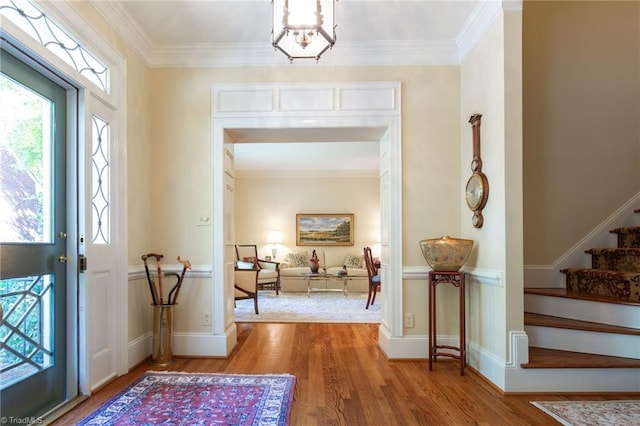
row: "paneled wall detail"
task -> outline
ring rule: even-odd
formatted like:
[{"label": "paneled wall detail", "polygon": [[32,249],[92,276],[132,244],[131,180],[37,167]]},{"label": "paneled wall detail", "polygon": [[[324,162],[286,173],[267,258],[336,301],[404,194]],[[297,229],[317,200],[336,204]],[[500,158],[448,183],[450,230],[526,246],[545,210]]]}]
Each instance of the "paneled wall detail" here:
[{"label": "paneled wall detail", "polygon": [[400,114],[400,87],[386,83],[370,83],[362,84],[356,83],[334,84],[314,84],[312,88],[303,84],[267,85],[260,85],[260,89],[248,90],[246,84],[239,85],[227,84],[223,86],[214,86],[213,91],[215,113],[217,117],[232,117],[249,113],[261,116],[268,116],[294,112],[298,116],[307,114],[313,115],[319,112],[326,114],[343,114],[347,111],[357,114],[378,115],[376,114],[393,115]]}]

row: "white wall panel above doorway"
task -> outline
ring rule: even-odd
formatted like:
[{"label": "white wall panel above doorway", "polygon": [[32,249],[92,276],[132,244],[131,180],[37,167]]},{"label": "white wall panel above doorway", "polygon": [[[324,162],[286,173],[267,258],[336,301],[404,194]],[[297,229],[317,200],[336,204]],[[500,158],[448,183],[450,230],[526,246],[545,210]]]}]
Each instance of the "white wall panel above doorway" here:
[{"label": "white wall panel above doorway", "polygon": [[296,116],[314,116],[319,113],[340,115],[347,111],[351,114],[362,115],[400,115],[400,84],[395,82],[370,82],[366,83],[332,83],[255,85],[235,84],[213,85],[213,115],[218,118],[244,116],[248,114],[262,115],[292,114]]}]

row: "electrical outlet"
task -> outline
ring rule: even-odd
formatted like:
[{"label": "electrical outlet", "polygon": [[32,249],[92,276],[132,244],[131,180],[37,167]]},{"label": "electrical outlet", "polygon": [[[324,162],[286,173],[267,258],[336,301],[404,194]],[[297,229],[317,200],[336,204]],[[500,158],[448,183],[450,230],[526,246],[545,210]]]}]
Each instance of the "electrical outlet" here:
[{"label": "electrical outlet", "polygon": [[414,314],[412,313],[405,313],[404,318],[404,327],[407,328],[413,328],[414,326]]},{"label": "electrical outlet", "polygon": [[202,312],[202,325],[206,326],[211,325],[211,319],[210,312]]}]

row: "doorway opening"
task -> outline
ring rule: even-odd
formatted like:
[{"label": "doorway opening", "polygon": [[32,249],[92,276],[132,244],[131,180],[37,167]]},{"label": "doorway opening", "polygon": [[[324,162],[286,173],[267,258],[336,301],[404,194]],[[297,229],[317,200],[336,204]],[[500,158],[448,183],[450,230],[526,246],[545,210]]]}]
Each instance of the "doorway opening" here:
[{"label": "doorway opening", "polygon": [[[234,200],[236,206],[234,220],[236,241],[240,244],[257,244],[258,258],[277,262],[280,269],[280,291],[279,295],[270,287],[259,291],[260,314],[256,315],[250,304],[240,301],[236,304],[235,315],[236,321],[343,322],[380,322],[380,297],[370,309],[366,310],[369,282],[363,255],[365,246],[372,247],[376,258],[380,256],[380,141],[386,129],[336,129],[310,130],[301,135],[288,129],[278,129],[267,133],[269,139],[282,138],[285,142],[260,142],[266,135],[234,131],[234,137],[243,142],[234,142],[235,187]],[[334,244],[330,242],[298,245],[296,216],[300,213],[348,213],[354,215],[349,227],[353,230],[350,243]],[[310,272],[309,261],[313,251],[317,252],[320,272],[328,272],[329,277],[304,277]],[[333,276],[343,264],[348,267],[348,280]],[[270,245],[269,230],[278,230],[278,242]],[[289,141],[295,137],[303,137],[304,141]],[[333,140],[318,141],[322,137]],[[315,223],[320,219],[308,218]]]},{"label": "doorway opening", "polygon": [[358,83],[233,84],[213,86],[212,147],[212,190],[215,195],[212,200],[212,221],[219,225],[213,229],[212,265],[213,273],[213,334],[222,337],[217,340],[226,354],[236,343],[236,330],[234,319],[232,275],[235,261],[234,207],[235,176],[233,146],[243,141],[237,137],[248,129],[256,132],[271,131],[287,131],[312,134],[311,129],[321,129],[326,132],[344,129],[384,129],[379,141],[380,153],[380,260],[382,281],[382,316],[379,329],[379,345],[387,353],[394,336],[402,336],[402,158],[400,82],[363,82]]}]

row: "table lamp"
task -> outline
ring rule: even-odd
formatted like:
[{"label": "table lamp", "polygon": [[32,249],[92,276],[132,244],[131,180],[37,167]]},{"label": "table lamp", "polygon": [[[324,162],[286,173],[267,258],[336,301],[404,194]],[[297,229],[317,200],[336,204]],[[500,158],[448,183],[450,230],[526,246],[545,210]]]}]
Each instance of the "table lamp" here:
[{"label": "table lamp", "polygon": [[277,252],[277,244],[281,244],[281,234],[280,230],[271,230],[268,235],[267,242],[272,245],[272,252],[273,260],[277,259],[276,258]]}]

